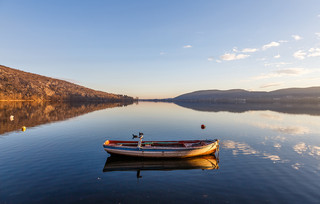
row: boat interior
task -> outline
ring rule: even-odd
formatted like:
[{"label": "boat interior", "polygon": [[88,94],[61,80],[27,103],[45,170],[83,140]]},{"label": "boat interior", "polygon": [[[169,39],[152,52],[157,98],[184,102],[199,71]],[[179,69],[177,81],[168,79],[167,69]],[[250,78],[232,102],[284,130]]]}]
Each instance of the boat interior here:
[{"label": "boat interior", "polygon": [[[194,147],[207,145],[209,143],[202,140],[198,140],[194,141],[143,141],[141,144],[142,147]],[[138,145],[138,142],[132,141],[133,142],[127,141],[111,141],[107,140],[105,143],[105,145],[118,146],[123,146],[134,147]]]}]

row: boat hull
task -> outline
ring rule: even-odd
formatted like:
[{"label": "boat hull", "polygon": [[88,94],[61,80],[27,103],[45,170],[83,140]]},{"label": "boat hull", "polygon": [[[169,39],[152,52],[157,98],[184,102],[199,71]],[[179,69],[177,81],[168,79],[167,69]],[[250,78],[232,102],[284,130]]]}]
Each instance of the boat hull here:
[{"label": "boat hull", "polygon": [[[112,145],[112,143],[106,144],[103,145],[105,150],[106,151],[111,154],[120,155],[139,157],[162,158],[181,158],[199,156],[212,154],[216,152],[219,146],[219,140],[213,140],[209,142],[208,141],[200,146],[188,147],[140,147],[135,147]],[[186,142],[187,143],[192,143],[189,141],[177,141],[180,143]]]}]

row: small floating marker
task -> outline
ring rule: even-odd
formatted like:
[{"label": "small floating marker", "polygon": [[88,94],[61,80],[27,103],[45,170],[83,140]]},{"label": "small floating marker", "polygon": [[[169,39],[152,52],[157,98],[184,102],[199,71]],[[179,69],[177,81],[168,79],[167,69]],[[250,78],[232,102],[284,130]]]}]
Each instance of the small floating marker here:
[{"label": "small floating marker", "polygon": [[22,126],[21,131],[24,131],[22,132],[26,131],[26,127],[24,126]]},{"label": "small floating marker", "polygon": [[14,116],[12,114],[9,119],[11,120],[9,121],[13,121],[14,120]]},{"label": "small floating marker", "polygon": [[205,129],[206,127],[203,123],[201,126],[201,129]]}]

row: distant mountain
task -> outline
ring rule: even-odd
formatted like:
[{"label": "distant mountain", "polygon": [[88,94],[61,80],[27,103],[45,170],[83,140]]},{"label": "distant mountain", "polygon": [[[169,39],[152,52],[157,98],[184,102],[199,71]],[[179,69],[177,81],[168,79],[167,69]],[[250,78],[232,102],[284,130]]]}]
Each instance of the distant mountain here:
[{"label": "distant mountain", "polygon": [[320,102],[320,87],[310,87],[308,88],[295,88],[283,89],[267,92],[248,91],[240,89],[224,90],[208,90],[196,91],[191,93],[187,93],[176,97],[171,100],[173,101],[198,102],[208,102],[223,103],[227,102],[236,103],[257,103],[262,102],[260,103],[267,102]]},{"label": "distant mountain", "polygon": [[133,98],[128,96],[108,93],[91,89],[78,85],[65,81],[48,77],[30,73],[0,65],[0,100],[34,100],[41,101],[39,100],[62,101],[99,101],[112,102],[129,101],[133,101]]}]

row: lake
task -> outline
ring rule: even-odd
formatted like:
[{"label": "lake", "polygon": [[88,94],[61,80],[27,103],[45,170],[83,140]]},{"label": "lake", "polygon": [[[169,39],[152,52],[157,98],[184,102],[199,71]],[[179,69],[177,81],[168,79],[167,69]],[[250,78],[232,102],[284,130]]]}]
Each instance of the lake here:
[{"label": "lake", "polygon": [[[0,110],[0,203],[154,203],[240,203],[244,202],[257,203],[320,203],[320,106],[299,104],[283,105],[276,104],[266,105],[231,104],[227,105],[207,104],[185,104],[142,102],[135,104],[62,104],[7,103],[1,102]],[[184,160],[143,161],[139,159],[119,158],[112,157],[101,147],[105,140],[131,140],[139,131],[144,133],[144,140],[220,139],[220,152],[216,155]],[[130,166],[135,168],[109,171],[112,166]],[[26,126],[26,131],[21,131],[21,126]],[[200,128],[201,124],[206,125],[205,129]],[[148,168],[151,163],[155,168]]]}]

